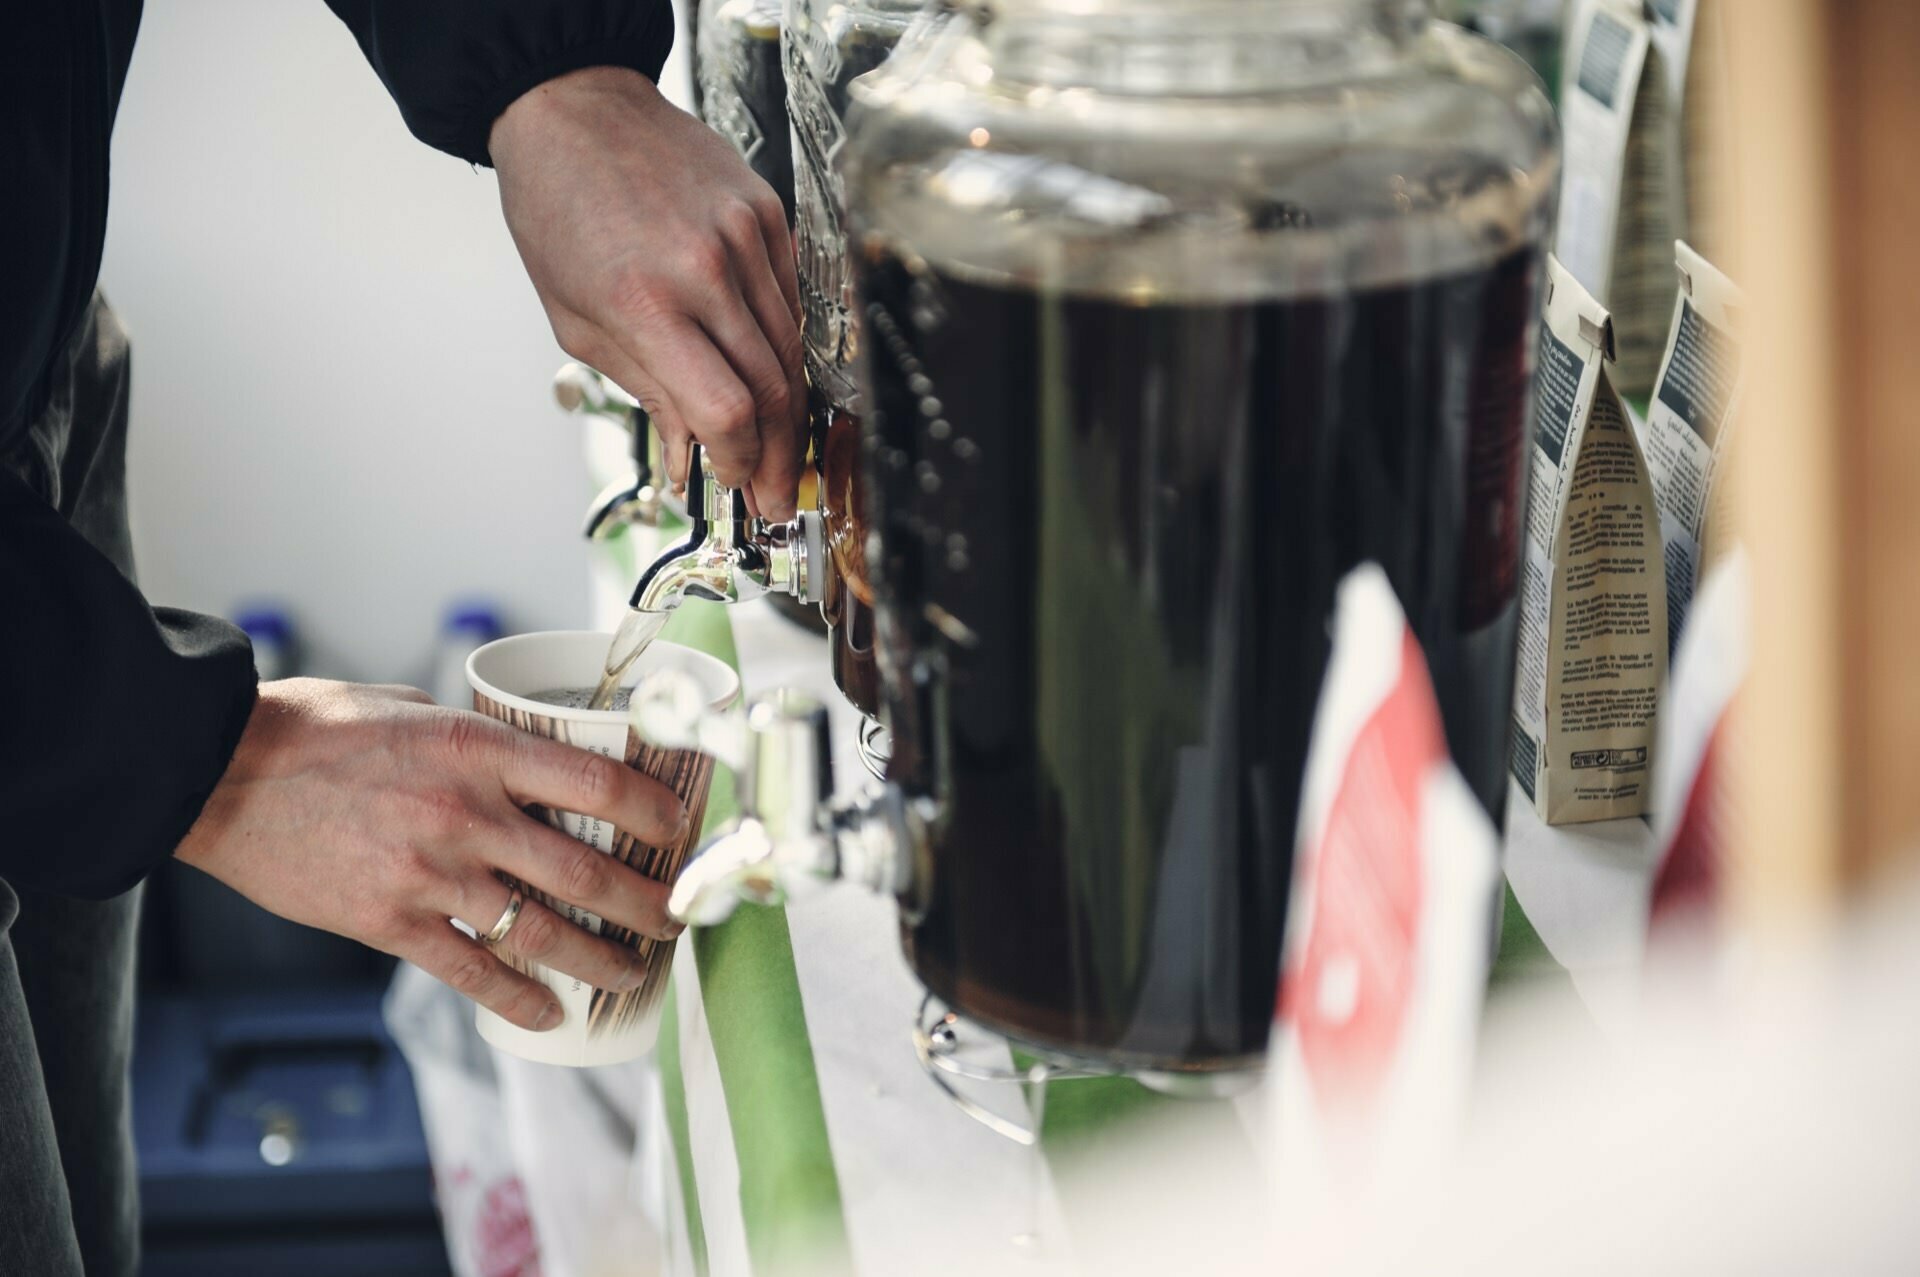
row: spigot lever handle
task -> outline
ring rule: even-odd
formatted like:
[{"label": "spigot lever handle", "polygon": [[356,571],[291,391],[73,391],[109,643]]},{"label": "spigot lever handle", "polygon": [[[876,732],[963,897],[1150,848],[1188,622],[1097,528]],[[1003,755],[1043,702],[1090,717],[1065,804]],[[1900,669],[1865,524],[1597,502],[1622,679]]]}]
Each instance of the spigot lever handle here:
[{"label": "spigot lever handle", "polygon": [[669,611],[688,597],[728,603],[744,602],[774,591],[808,602],[818,602],[822,595],[827,557],[823,527],[818,511],[804,511],[788,522],[771,524],[749,513],[742,493],[719,482],[703,449],[696,443],[689,447],[690,474],[685,503],[689,526],[687,537],[644,568],[629,603],[636,611]]}]

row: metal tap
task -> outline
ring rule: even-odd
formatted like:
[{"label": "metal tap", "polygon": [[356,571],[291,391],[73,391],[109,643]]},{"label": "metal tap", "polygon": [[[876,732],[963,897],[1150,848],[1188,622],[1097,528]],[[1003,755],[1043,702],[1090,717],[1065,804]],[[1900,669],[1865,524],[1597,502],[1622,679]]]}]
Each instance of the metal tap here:
[{"label": "metal tap", "polygon": [[826,708],[803,694],[785,690],[757,700],[746,710],[710,711],[698,683],[682,672],[663,668],[644,679],[633,692],[629,719],[641,738],[661,747],[702,749],[735,771],[739,814],[697,850],[675,882],[667,905],[673,918],[694,925],[711,925],[726,919],[740,902],[773,904],[809,894],[831,881],[851,881],[907,900],[913,875],[913,848],[924,844],[923,816],[894,785],[877,786],[849,802],[835,802]]},{"label": "metal tap", "polygon": [[702,448],[691,445],[686,503],[688,537],[666,550],[642,572],[629,604],[638,612],[670,611],[689,597],[735,604],[771,593],[786,593],[804,602],[819,602],[828,560],[819,512],[803,510],[792,520],[775,524],[749,514],[743,493],[719,483]]},{"label": "metal tap", "polygon": [[606,540],[627,526],[658,527],[667,496],[652,483],[650,419],[635,399],[605,376],[581,363],[570,362],[556,372],[552,389],[558,405],[566,411],[611,422],[626,431],[630,439],[634,469],[631,478],[613,480],[592,500],[582,532],[590,540]]}]

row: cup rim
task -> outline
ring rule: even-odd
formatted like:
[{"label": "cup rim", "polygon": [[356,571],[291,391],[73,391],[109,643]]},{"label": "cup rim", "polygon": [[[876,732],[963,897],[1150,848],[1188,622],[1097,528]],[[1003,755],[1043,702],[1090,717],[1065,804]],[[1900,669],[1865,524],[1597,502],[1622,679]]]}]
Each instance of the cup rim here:
[{"label": "cup rim", "polygon": [[[470,689],[509,709],[533,715],[586,724],[615,726],[628,724],[628,711],[576,709],[539,701],[503,689],[477,672],[476,665],[504,648],[559,639],[595,638],[604,647],[612,645],[614,633],[591,630],[543,630],[511,635],[491,641],[474,650],[466,659],[465,674]],[[655,639],[620,685],[625,689],[634,686],[649,671],[651,654],[669,648],[694,667],[702,667],[714,686],[724,685],[726,690],[710,699],[709,708],[715,710],[727,709],[738,699],[741,689],[740,676],[730,665],[708,653],[671,640]]]}]

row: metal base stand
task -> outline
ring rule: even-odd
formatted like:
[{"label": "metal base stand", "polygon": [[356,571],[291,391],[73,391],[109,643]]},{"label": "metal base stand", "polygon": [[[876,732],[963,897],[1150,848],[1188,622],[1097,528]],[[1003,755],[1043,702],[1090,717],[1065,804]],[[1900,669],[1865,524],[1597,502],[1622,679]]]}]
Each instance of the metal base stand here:
[{"label": "metal base stand", "polygon": [[[1118,1070],[1104,1070],[1077,1062],[1042,1059],[1023,1069],[985,1062],[985,1056],[998,1054],[1006,1045],[1005,1039],[968,1023],[929,992],[923,997],[914,1017],[912,1037],[916,1054],[925,1074],[963,1113],[1016,1144],[1031,1147],[1038,1143],[1048,1082],[1118,1075]],[[957,1084],[960,1080],[992,1086],[1028,1086],[1031,1126],[1001,1115],[964,1093]]]},{"label": "metal base stand", "polygon": [[863,716],[859,728],[859,756],[863,766],[876,780],[885,780],[887,767],[891,756],[891,739],[889,730],[876,718]]}]

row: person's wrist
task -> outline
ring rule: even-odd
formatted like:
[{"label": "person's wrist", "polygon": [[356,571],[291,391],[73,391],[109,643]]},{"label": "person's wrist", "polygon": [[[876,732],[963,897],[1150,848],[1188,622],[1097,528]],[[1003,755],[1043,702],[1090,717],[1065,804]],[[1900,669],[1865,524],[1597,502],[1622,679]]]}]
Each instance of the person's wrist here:
[{"label": "person's wrist", "polygon": [[239,794],[272,768],[271,761],[282,754],[292,733],[297,732],[299,721],[309,716],[325,685],[318,679],[294,678],[261,683],[247,722],[222,777],[203,806],[200,814],[174,852],[175,858],[213,873],[209,864],[232,825]]},{"label": "person's wrist", "polygon": [[510,103],[492,123],[487,147],[496,169],[512,162],[512,155],[530,146],[539,147],[555,128],[565,128],[586,114],[618,102],[631,106],[661,100],[657,87],[645,75],[631,68],[618,66],[593,66],[567,72],[538,84]]}]

